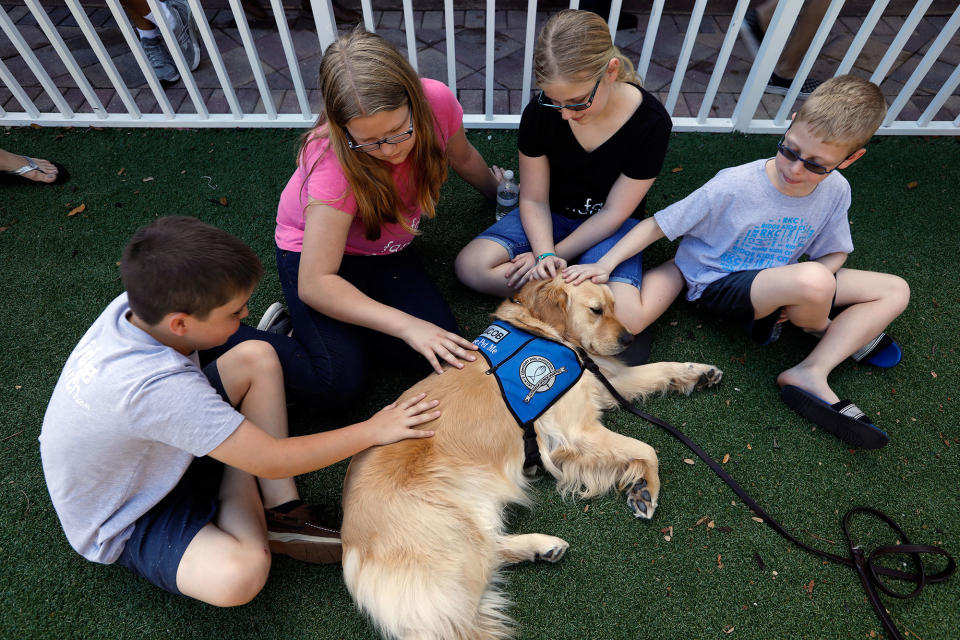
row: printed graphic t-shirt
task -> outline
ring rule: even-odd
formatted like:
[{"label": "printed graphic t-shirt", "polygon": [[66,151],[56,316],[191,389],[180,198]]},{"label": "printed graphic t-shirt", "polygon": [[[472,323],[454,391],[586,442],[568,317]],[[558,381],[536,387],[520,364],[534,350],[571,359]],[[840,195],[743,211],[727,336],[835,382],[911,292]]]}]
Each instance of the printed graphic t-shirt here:
[{"label": "printed graphic t-shirt", "polygon": [[245,418],[219,396],[199,367],[195,352],[190,358],[161,343],[129,322],[126,292],[114,300],[95,321],[68,358],[48,405],[39,439],[43,470],[52,501],[70,545],[88,560],[109,564],[117,560],[132,532],[135,522],[174,488],[195,456],[205,456],[228,438]]},{"label": "printed graphic t-shirt", "polygon": [[766,158],[723,170],[712,179],[688,196],[653,215],[661,229],[670,241],[682,236],[674,262],[685,277],[688,287],[687,299],[692,301],[698,299],[707,285],[731,273],[747,270],[764,269],[796,263],[805,254],[814,259],[836,252],[851,253],[853,248],[847,213],[851,200],[849,182],[838,172],[831,173],[807,196],[793,197],[783,194],[774,187],[765,173]]},{"label": "printed graphic t-shirt", "polygon": [[[304,213],[310,198],[328,204],[336,209],[356,216],[357,204],[342,168],[327,138],[318,138],[309,143],[301,161],[281,195],[278,208],[275,241],[280,249],[301,252],[305,222]],[[449,139],[462,127],[463,109],[449,88],[441,82],[424,78],[421,82],[426,98],[435,117],[434,127],[441,149],[445,150]],[[379,239],[369,241],[364,235],[364,228],[359,219],[354,219],[349,229],[344,253],[348,255],[383,255],[397,252],[409,244],[414,236],[398,224],[383,224]],[[411,180],[412,162],[409,156],[404,162],[391,168],[394,181],[405,209],[403,213],[413,230],[419,227],[421,214]]]},{"label": "printed graphic t-shirt", "polygon": [[[575,219],[582,219],[600,211],[614,183],[621,174],[636,180],[656,178],[660,173],[666,152],[672,125],[669,115],[655,96],[636,85],[632,85],[642,93],[642,102],[624,125],[602,144],[588,153],[576,139],[569,124],[558,110],[540,106],[535,98],[524,108],[518,134],[519,151],[529,157],[547,156],[550,168],[549,201],[552,213]],[[632,215],[639,216],[645,211],[645,197]]]}]

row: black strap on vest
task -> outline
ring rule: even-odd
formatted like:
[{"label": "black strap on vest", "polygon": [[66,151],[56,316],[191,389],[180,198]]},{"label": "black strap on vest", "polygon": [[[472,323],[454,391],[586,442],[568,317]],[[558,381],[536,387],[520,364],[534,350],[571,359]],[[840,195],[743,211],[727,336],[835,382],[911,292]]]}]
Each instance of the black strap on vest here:
[{"label": "black strap on vest", "polygon": [[[878,590],[890,596],[902,599],[914,597],[928,584],[944,582],[954,574],[956,566],[954,558],[944,549],[930,545],[912,544],[903,530],[887,515],[873,508],[860,506],[850,509],[842,518],[842,528],[848,542],[850,557],[839,556],[810,546],[797,539],[759,505],[746,492],[723,468],[700,447],[672,425],[635,407],[621,395],[601,372],[598,366],[581,348],[577,350],[585,368],[594,374],[623,408],[637,416],[663,429],[682,442],[712,469],[756,515],[781,536],[800,548],[827,560],[853,568],[857,573],[865,590],[867,597],[892,640],[903,640],[903,636],[893,622],[880,599]],[[870,514],[880,519],[896,532],[903,544],[885,545],[868,554],[851,539],[849,528],[851,518],[858,513]],[[873,564],[877,557],[890,554],[909,554],[913,563],[915,572],[910,573]],[[947,567],[932,575],[928,576],[921,557],[922,552],[947,557]],[[917,584],[913,590],[906,594],[891,590],[881,581],[880,576]]]}]

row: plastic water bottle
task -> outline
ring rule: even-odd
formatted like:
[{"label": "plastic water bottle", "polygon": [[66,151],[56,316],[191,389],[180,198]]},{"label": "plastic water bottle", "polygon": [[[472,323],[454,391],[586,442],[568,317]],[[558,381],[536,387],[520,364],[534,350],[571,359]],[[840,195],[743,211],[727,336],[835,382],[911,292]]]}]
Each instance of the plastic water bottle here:
[{"label": "plastic water bottle", "polygon": [[499,185],[497,191],[497,203],[495,216],[498,221],[510,212],[517,208],[518,204],[519,190],[519,186],[513,181],[514,175],[513,170],[505,170],[503,173],[504,179]]}]

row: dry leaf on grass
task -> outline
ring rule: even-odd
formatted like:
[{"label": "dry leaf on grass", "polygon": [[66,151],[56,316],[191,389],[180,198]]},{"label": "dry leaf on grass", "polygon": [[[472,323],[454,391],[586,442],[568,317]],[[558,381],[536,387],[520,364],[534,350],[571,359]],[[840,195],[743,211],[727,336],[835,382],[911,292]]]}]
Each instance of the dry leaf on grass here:
[{"label": "dry leaf on grass", "polygon": [[81,213],[86,210],[86,204],[81,204],[73,209],[67,214],[67,217],[71,217]]},{"label": "dry leaf on grass", "polygon": [[918,185],[918,181],[915,180],[910,182],[906,184],[907,189],[915,189]]},{"label": "dry leaf on grass", "polygon": [[689,465],[694,465],[695,463],[696,462],[692,459],[689,458],[685,458],[684,457],[683,462]]},{"label": "dry leaf on grass", "polygon": [[725,464],[728,462],[729,462],[730,458],[731,458],[729,454],[725,454],[722,460],[722,463]]}]

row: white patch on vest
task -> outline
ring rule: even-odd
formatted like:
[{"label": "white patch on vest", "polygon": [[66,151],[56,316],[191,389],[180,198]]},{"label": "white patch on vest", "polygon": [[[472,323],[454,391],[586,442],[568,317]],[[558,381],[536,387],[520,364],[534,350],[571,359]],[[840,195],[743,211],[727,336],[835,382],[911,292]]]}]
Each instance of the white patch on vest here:
[{"label": "white patch on vest", "polygon": [[490,325],[480,336],[486,338],[495,343],[498,343],[509,335],[510,331],[507,330],[497,325]]},{"label": "white patch on vest", "polygon": [[[555,381],[555,376],[557,372],[550,361],[544,357],[535,355],[527,358],[521,363],[519,370],[520,379],[528,389],[535,389],[534,393],[544,392],[552,387]],[[547,375],[548,379],[544,380]]]}]

